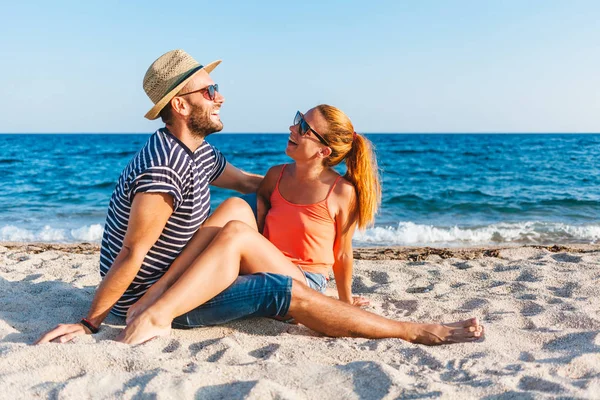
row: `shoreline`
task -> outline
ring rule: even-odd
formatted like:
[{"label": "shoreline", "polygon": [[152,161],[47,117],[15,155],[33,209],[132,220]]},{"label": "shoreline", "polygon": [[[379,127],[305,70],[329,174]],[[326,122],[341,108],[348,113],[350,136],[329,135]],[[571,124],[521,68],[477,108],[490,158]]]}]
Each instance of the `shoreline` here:
[{"label": "shoreline", "polygon": [[[499,245],[464,247],[401,246],[388,246],[360,247],[354,248],[354,260],[406,261],[422,261],[453,258],[464,260],[477,260],[485,257],[498,258],[502,250],[527,249],[543,249],[553,253],[565,252],[579,254],[600,252],[600,244],[568,244],[538,245]],[[60,251],[73,254],[92,254],[100,251],[100,244],[86,242],[74,243],[20,242],[0,242],[0,246],[15,251],[36,254],[47,251]]]}]

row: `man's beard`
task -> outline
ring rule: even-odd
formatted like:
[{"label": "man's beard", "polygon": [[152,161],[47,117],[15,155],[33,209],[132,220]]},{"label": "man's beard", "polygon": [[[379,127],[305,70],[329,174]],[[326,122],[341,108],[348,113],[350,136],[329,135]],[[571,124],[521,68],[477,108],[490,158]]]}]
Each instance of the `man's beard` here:
[{"label": "man's beard", "polygon": [[208,110],[200,106],[192,104],[192,112],[189,119],[187,124],[190,131],[194,136],[202,137],[203,138],[215,132],[219,132],[223,129],[223,125],[221,121],[213,121]]}]

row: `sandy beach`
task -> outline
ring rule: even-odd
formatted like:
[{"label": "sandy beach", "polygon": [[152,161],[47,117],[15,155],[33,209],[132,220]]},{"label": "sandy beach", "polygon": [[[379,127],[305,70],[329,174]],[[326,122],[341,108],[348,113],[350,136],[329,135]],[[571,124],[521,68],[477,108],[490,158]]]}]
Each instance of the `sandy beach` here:
[{"label": "sandy beach", "polygon": [[335,339],[321,336],[300,325],[290,325],[267,319],[244,320],[218,327],[173,332],[171,336],[132,347],[111,341],[122,328],[123,320],[110,316],[98,334],[82,337],[69,344],[29,345],[44,331],[58,323],[78,321],[86,312],[98,282],[98,246],[89,244],[63,245],[0,243],[0,386],[3,398],[18,399],[41,398],[79,399],[86,398],[141,398],[362,399],[429,398],[600,398],[600,245],[466,249],[398,248],[356,249],[354,292],[371,299],[369,310],[399,320],[448,322],[476,315],[486,325],[486,340],[473,344],[427,347],[397,340]]}]

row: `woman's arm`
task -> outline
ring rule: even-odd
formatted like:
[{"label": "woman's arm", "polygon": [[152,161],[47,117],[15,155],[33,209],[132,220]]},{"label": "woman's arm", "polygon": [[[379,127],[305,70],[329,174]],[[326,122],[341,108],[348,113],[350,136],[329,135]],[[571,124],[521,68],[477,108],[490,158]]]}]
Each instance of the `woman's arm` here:
[{"label": "woman's arm", "polygon": [[265,220],[267,214],[271,206],[270,203],[271,194],[275,188],[283,166],[282,164],[277,166],[271,167],[265,176],[260,185],[257,192],[257,219],[258,231],[262,234],[263,232]]},{"label": "woman's arm", "polygon": [[353,305],[352,288],[353,258],[352,239],[357,223],[357,214],[355,209],[356,197],[354,186],[345,180],[340,180],[339,184],[335,188],[330,199],[332,210],[337,209],[335,220],[336,226],[336,238],[334,244],[334,249],[335,261],[333,266],[333,270],[340,300]]}]

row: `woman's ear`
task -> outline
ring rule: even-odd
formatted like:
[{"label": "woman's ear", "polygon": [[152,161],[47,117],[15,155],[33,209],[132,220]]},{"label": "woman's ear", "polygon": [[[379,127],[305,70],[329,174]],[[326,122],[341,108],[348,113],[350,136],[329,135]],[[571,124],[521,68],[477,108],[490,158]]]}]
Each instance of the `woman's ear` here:
[{"label": "woman's ear", "polygon": [[324,158],[330,156],[332,153],[332,151],[330,147],[324,147],[320,149],[319,154]]}]

